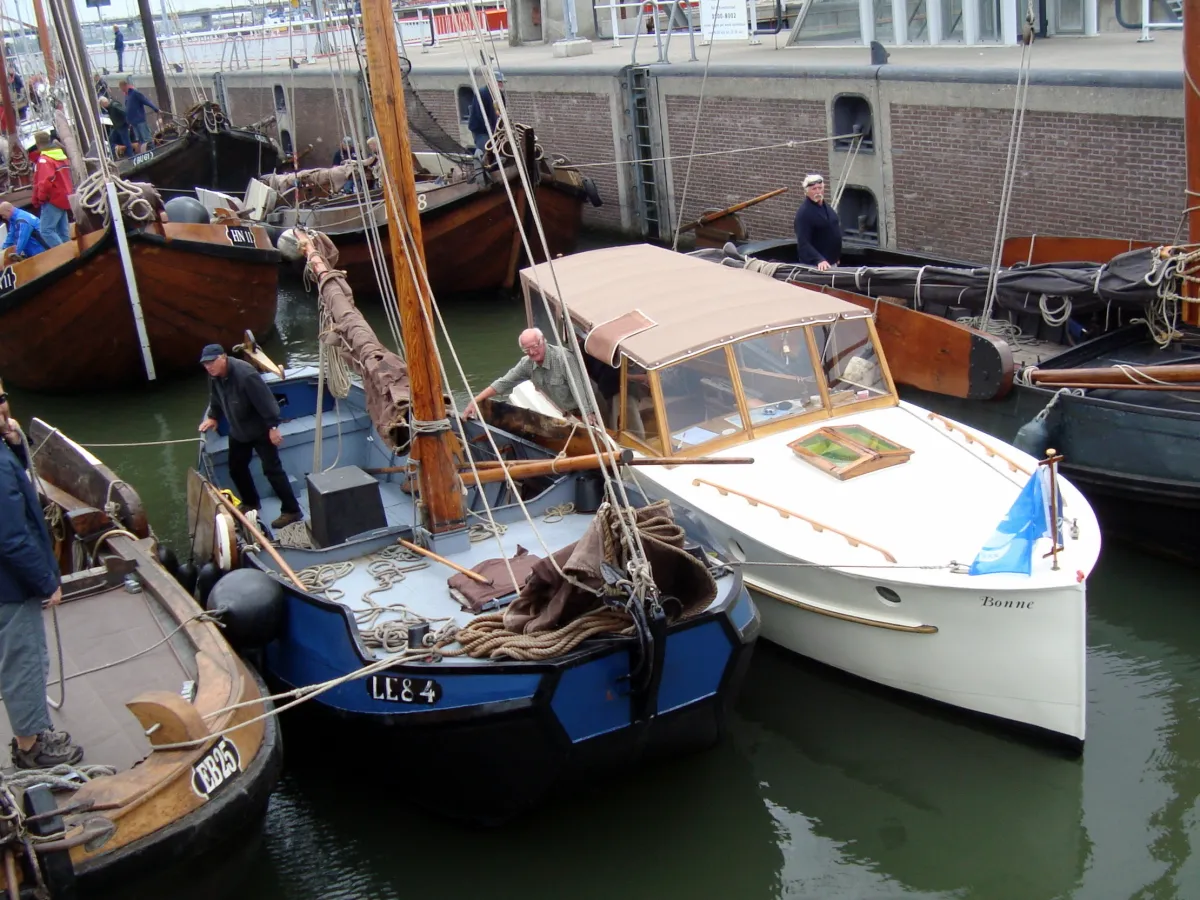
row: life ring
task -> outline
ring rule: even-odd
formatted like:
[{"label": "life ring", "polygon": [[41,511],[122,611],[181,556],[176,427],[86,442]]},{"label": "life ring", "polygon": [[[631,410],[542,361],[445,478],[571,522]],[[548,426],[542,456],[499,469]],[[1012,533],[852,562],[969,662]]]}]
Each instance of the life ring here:
[{"label": "life ring", "polygon": [[228,512],[220,511],[215,515],[214,524],[213,561],[220,572],[227,572],[237,568],[239,561],[236,526],[234,519]]}]

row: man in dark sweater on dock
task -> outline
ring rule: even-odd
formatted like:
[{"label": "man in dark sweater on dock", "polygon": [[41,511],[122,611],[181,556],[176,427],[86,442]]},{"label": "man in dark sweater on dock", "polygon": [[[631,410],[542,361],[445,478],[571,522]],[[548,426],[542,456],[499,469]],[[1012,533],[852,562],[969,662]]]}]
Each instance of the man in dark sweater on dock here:
[{"label": "man in dark sweater on dock", "polygon": [[794,224],[797,246],[797,258],[800,263],[814,266],[823,271],[839,263],[842,246],[842,233],[837,212],[824,202],[825,181],[822,175],[810,174],[803,181],[806,197],[796,214]]},{"label": "man in dark sweater on dock", "polygon": [[220,345],[210,344],[203,349],[200,361],[209,376],[210,392],[208,411],[199,429],[202,433],[218,427],[218,417],[224,415],[229,425],[229,464],[230,474],[245,510],[259,510],[260,500],[250,471],[251,453],[257,453],[264,475],[281,503],[281,513],[270,525],[277,529],[301,520],[303,516],[280,459],[278,449],[284,441],[279,429],[280,410],[273,394],[252,366],[241,360],[229,358]]}]

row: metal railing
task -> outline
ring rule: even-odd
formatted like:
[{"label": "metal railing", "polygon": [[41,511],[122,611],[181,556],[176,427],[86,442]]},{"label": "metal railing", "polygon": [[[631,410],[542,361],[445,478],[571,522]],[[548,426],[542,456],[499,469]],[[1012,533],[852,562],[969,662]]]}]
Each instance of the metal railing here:
[{"label": "metal railing", "polygon": [[1181,30],[1183,26],[1182,21],[1172,22],[1151,22],[1151,0],[1142,0],[1141,7],[1142,30],[1138,42],[1145,42],[1154,41],[1150,30]]},{"label": "metal railing", "polygon": [[[632,0],[632,2],[617,2],[594,5],[596,12],[608,10],[613,48],[620,48],[622,38],[633,38],[632,62],[636,64],[637,47],[645,25],[653,25],[659,64],[669,62],[670,41],[673,34],[685,30],[689,39],[690,61],[697,61],[696,46],[698,37],[702,46],[707,44],[700,23],[700,6],[697,0]],[[785,0],[773,0],[774,28],[759,29],[758,0],[743,0],[747,7],[747,40],[750,45],[762,44],[759,35],[777,35],[783,30],[785,18]],[[621,34],[622,10],[633,10],[635,26],[631,34]]]}]

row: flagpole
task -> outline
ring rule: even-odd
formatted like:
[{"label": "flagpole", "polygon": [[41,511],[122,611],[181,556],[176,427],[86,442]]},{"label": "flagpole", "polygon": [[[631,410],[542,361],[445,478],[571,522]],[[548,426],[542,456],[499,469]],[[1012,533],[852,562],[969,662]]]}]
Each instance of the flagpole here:
[{"label": "flagpole", "polygon": [[1058,455],[1055,449],[1049,447],[1046,451],[1046,459],[1039,461],[1039,466],[1046,466],[1049,471],[1050,493],[1049,510],[1051,525],[1052,549],[1042,559],[1053,556],[1052,570],[1059,570],[1057,555],[1059,551],[1065,549],[1059,543],[1058,492],[1056,478],[1056,464],[1064,459],[1063,455]]}]

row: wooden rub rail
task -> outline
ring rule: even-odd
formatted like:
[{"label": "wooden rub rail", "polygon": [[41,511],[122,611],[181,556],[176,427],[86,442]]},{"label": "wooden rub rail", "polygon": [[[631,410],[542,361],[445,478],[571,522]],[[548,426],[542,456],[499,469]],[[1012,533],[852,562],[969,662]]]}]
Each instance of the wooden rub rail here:
[{"label": "wooden rub rail", "polygon": [[939,422],[949,431],[957,431],[962,434],[968,444],[977,444],[984,450],[988,457],[995,457],[1005,462],[1013,472],[1022,472],[1027,475],[1031,475],[1032,471],[1004,454],[981,439],[977,435],[960,425],[934,412],[928,412],[927,419]]},{"label": "wooden rub rail", "polygon": [[764,506],[773,509],[783,518],[796,518],[807,523],[817,532],[829,531],[842,537],[853,547],[864,546],[877,551],[890,563],[897,563],[896,558],[889,552],[879,546],[806,516],[737,490],[703,479],[697,478],[692,481],[693,486],[705,485],[714,488],[723,496],[732,494],[743,498],[752,506]]}]

